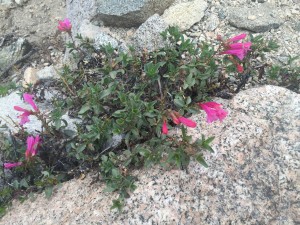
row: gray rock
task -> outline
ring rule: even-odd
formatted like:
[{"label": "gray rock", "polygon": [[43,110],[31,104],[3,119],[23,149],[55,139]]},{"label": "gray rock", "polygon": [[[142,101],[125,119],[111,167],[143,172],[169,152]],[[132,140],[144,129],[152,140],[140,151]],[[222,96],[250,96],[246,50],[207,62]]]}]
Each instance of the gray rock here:
[{"label": "gray rock", "polygon": [[300,32],[300,22],[294,22],[296,23],[292,26],[294,30]]},{"label": "gray rock", "polygon": [[18,38],[18,39],[11,36],[9,37],[3,38],[5,37],[0,38],[0,71],[4,70],[7,67],[12,63],[16,61],[26,54],[31,50],[31,46],[27,40],[23,38]]},{"label": "gray rock", "polygon": [[12,0],[0,0],[0,10],[4,10],[10,8],[14,5],[14,1]]},{"label": "gray rock", "polygon": [[111,44],[115,49],[118,45],[118,41],[110,35],[105,32],[101,27],[91,24],[88,20],[84,20],[79,29],[80,34],[84,37],[87,38],[88,38],[94,41],[94,47],[98,49],[102,45],[106,45]]},{"label": "gray rock", "polygon": [[52,66],[47,66],[42,69],[38,71],[37,72],[37,76],[39,80],[56,79],[57,79],[61,76],[58,75],[57,71],[54,67],[54,66],[50,65]]},{"label": "gray rock", "polygon": [[172,224],[243,224],[247,225],[256,224],[298,224],[300,206],[294,202],[299,198],[300,148],[300,95],[283,88],[272,86],[266,86],[260,88],[250,89],[239,93],[231,100],[224,100],[216,99],[231,113],[222,123],[216,122],[212,124],[206,124],[204,112],[191,118],[199,122],[196,129],[189,128],[188,132],[195,138],[201,138],[201,134],[207,136],[216,136],[213,142],[214,154],[203,152],[209,167],[205,168],[194,162],[189,165],[188,172],[174,169],[166,171],[158,167],[133,171],[138,178],[137,188],[126,201],[122,214],[111,210],[111,201],[116,198],[117,194],[104,192],[104,183],[92,183],[92,175],[88,175],[85,179],[75,179],[63,184],[61,188],[57,189],[50,200],[46,199],[43,194],[37,195],[34,201],[29,199],[22,202],[15,201],[9,211],[1,220],[0,225],[47,224]]},{"label": "gray rock", "polygon": [[220,22],[218,16],[217,16],[213,14],[211,15],[210,15],[206,21],[206,24],[207,30],[212,31],[214,31],[218,26]]},{"label": "gray rock", "polygon": [[168,26],[161,17],[157,14],[156,14],[151,17],[137,29],[132,38],[132,43],[135,48],[139,51],[143,51],[141,50],[146,49],[149,51],[153,51],[156,49],[163,47],[165,44],[163,39],[160,33],[164,31],[164,30],[168,28]]},{"label": "gray rock", "polygon": [[195,0],[193,1],[180,3],[172,6],[168,9],[166,10],[162,16],[162,17],[166,22],[169,25],[177,26],[179,27],[181,31],[187,30],[188,29],[203,18],[205,10],[206,10],[208,5],[205,1],[201,0]]},{"label": "gray rock", "polygon": [[276,9],[272,6],[274,5],[269,4],[265,3],[267,4],[261,4],[258,8],[238,7],[229,7],[227,11],[228,11],[228,20],[230,24],[238,28],[244,29],[255,32],[264,32],[268,31],[272,29],[277,29],[282,24],[282,20],[279,17],[276,12]]},{"label": "gray rock", "polygon": [[67,16],[70,20],[72,24],[72,31],[75,36],[78,32],[82,22],[86,19],[89,20],[96,15],[96,4],[97,0],[81,1],[83,0],[68,0],[66,1],[67,9]]},{"label": "gray rock", "polygon": [[16,4],[21,6],[25,4],[28,0],[15,0],[15,2]]},{"label": "gray rock", "polygon": [[[20,95],[16,92],[14,92],[4,97],[0,98],[0,126],[4,126],[11,130],[13,133],[18,131],[18,129],[11,120],[16,122],[17,125],[20,121],[19,117],[17,116],[21,113],[15,110],[14,111],[14,106],[19,106],[25,109],[32,110],[31,106],[23,101],[20,97]],[[26,123],[24,126],[30,134],[36,133],[36,131],[41,131],[41,123],[36,117],[31,115],[30,117],[29,115],[30,122]],[[48,103],[44,103],[42,104],[36,103],[42,112],[48,112],[52,110],[51,106],[48,101]],[[68,126],[67,129],[76,130],[76,125],[74,124],[75,120],[70,119],[66,114],[62,117],[68,122]],[[54,94],[46,93],[47,94],[46,98],[49,99],[54,96],[52,95]]]},{"label": "gray rock", "polygon": [[175,1],[173,0],[163,0],[165,1],[157,0],[121,0],[123,1],[117,0],[108,0],[104,1],[98,1],[96,5],[97,9],[97,14],[93,21],[97,21],[98,20],[103,21],[105,25],[109,26],[126,27],[132,27],[141,25],[144,22],[151,16],[156,13],[161,14]]}]

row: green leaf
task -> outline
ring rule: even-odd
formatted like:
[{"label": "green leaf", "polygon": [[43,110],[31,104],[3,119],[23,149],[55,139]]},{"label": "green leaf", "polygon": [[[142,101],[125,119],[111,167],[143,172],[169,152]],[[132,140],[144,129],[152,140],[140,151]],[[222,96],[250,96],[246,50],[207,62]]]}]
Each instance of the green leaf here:
[{"label": "green leaf", "polygon": [[111,172],[113,173],[111,174],[115,177],[118,177],[120,174],[119,170],[115,168],[113,168]]},{"label": "green leaf", "polygon": [[79,145],[76,149],[77,153],[81,153],[86,147],[86,144],[83,144]]},{"label": "green leaf", "polygon": [[20,187],[23,187],[28,188],[29,186],[25,178],[23,178],[20,182]]},{"label": "green leaf", "polygon": [[53,193],[53,186],[50,186],[46,188],[45,191],[45,195],[48,200],[52,195]]},{"label": "green leaf", "polygon": [[78,113],[79,114],[83,114],[89,110],[91,109],[90,105],[86,105],[88,104],[84,105],[83,105]]},{"label": "green leaf", "polygon": [[175,97],[174,103],[177,107],[182,108],[185,106],[185,103],[182,97],[177,97],[176,99]]},{"label": "green leaf", "polygon": [[196,160],[202,165],[207,168],[208,166],[208,165],[205,161],[201,154],[197,154],[195,157]]},{"label": "green leaf", "polygon": [[110,95],[114,90],[115,89],[113,85],[112,87],[109,87],[109,88],[102,91],[101,91],[99,96],[100,100],[101,100],[106,97]]},{"label": "green leaf", "polygon": [[115,79],[118,73],[124,74],[126,72],[122,69],[114,71],[111,71],[109,74],[109,76],[113,79]]}]

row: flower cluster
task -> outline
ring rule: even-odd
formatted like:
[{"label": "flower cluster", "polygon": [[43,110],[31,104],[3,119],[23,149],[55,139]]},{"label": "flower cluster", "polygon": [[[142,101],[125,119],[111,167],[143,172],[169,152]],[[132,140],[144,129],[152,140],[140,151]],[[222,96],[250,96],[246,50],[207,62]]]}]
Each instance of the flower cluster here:
[{"label": "flower cluster", "polygon": [[[20,121],[20,125],[22,126],[26,123],[30,121],[29,118],[30,115],[35,115],[39,113],[39,109],[33,100],[33,96],[27,93],[23,94],[24,101],[31,105],[32,109],[34,110],[28,110],[23,108],[19,106],[14,106],[14,109],[21,112],[23,113],[17,117],[21,119]],[[25,156],[26,160],[30,160],[31,158],[37,154],[37,149],[40,142],[40,138],[39,135],[35,136],[36,137],[31,136],[27,137],[27,147],[25,152]],[[4,168],[9,169],[22,165],[22,162],[17,162],[13,163],[4,163]]]},{"label": "flower cluster", "polygon": [[[37,150],[38,146],[40,143],[40,138],[38,134],[37,136],[33,137],[34,136],[29,136],[27,139],[27,148],[25,152],[25,156],[26,160],[30,160],[31,158],[37,154]],[[14,167],[16,167],[22,165],[22,162],[15,162],[13,163],[4,163],[4,168],[6,169],[10,169]]]},{"label": "flower cluster", "polygon": [[[218,36],[218,40],[221,40],[223,43],[224,51],[223,51],[219,54],[226,54],[230,55],[235,56],[240,60],[243,60],[247,53],[247,52],[251,50],[250,48],[252,44],[251,42],[239,43],[238,42],[246,37],[246,34],[244,33],[239,35],[238,35],[225,41],[222,41],[222,37],[220,36]],[[230,58],[232,62],[236,65],[237,71],[241,73],[243,72],[243,67],[237,61],[232,58]]]},{"label": "flower cluster", "polygon": [[[222,110],[222,105],[215,102],[207,102],[205,103],[198,103],[199,107],[205,111],[207,115],[207,122],[210,123],[214,121],[219,120],[222,122],[224,118],[228,115],[228,112],[223,109]],[[194,128],[198,125],[194,121],[186,118],[182,116],[177,112],[172,110],[169,114],[174,124],[179,125],[177,124],[182,124],[188,127]],[[163,121],[162,130],[162,134],[168,135],[168,130],[167,121],[165,118]]]},{"label": "flower cluster", "polygon": [[71,33],[72,24],[71,23],[69,20],[70,19],[65,18],[67,19],[62,20],[64,21],[59,21],[59,26],[57,27],[60,31],[64,32]]}]

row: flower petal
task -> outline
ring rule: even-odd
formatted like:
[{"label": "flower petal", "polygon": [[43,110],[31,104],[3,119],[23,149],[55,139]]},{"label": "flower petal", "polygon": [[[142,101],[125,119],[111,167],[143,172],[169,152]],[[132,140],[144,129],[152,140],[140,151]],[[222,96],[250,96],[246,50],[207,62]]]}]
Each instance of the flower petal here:
[{"label": "flower petal", "polygon": [[164,121],[162,127],[162,133],[166,135],[168,134],[168,129],[166,121]]},{"label": "flower petal", "polygon": [[20,166],[22,163],[23,162],[17,162],[15,163],[5,163],[3,164],[5,169],[10,169],[14,167]]},{"label": "flower petal", "polygon": [[241,34],[236,36],[232,38],[231,38],[227,40],[233,42],[238,41],[243,39],[248,35],[244,33],[243,33]]},{"label": "flower petal", "polygon": [[33,95],[27,94],[29,93],[24,93],[23,95],[24,101],[31,105],[32,107],[35,111],[39,111],[37,106],[36,105],[33,100]]},{"label": "flower petal", "polygon": [[193,121],[184,117],[180,117],[178,118],[181,123],[189,127],[194,128],[197,126],[196,122]]}]

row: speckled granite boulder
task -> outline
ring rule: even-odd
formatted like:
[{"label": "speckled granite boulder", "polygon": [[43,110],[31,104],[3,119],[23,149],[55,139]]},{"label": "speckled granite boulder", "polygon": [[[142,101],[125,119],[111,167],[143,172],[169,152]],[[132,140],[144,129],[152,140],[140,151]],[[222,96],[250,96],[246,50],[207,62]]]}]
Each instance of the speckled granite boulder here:
[{"label": "speckled granite boulder", "polygon": [[13,37],[14,36],[10,35],[6,37],[0,37],[0,72],[5,70],[10,64],[16,61],[26,54],[30,51],[32,47],[31,45],[26,39]]},{"label": "speckled granite boulder", "polygon": [[51,200],[46,200],[42,195],[37,197],[35,201],[28,200],[23,203],[15,202],[9,212],[2,219],[0,224],[6,225],[46,224],[109,224],[113,225],[126,224],[184,224],[188,225],[227,224],[282,224],[291,225],[300,223],[299,214],[299,199],[300,185],[299,181],[300,167],[300,95],[283,88],[272,86],[267,86],[259,88],[250,89],[237,94],[232,101],[218,99],[230,113],[223,123],[206,124],[204,112],[192,118],[198,121],[198,128],[188,130],[196,137],[202,134],[216,136],[214,143],[215,154],[206,153],[206,159],[210,167],[206,169],[193,162],[189,166],[188,171],[173,170],[167,171],[157,168],[135,171],[138,178],[137,189],[129,198],[122,214],[110,211],[110,202],[116,195],[103,192],[104,186],[100,183],[91,184],[90,174],[85,180],[73,180],[66,183],[55,193]]},{"label": "speckled granite boulder", "polygon": [[168,27],[168,26],[164,21],[158,14],[154,14],[154,15],[150,17],[147,21],[140,26],[134,34],[132,38],[132,43],[135,48],[140,52],[146,49],[149,51],[155,51],[156,49],[164,47],[166,43],[163,39],[161,35],[161,32],[165,31]]},{"label": "speckled granite boulder", "polygon": [[103,1],[97,1],[96,8],[97,6],[97,16],[92,20],[96,21],[99,20],[104,22],[104,24],[108,26],[127,27],[139,26],[144,22],[151,16],[157,13],[161,15],[164,11],[166,9],[175,1],[173,0],[125,0],[119,1],[121,0],[107,0]]},{"label": "speckled granite boulder", "polygon": [[268,31],[272,29],[277,29],[283,22],[278,15],[275,6],[271,4],[266,3],[260,5],[256,8],[240,7],[230,7],[227,9],[228,13],[228,20],[230,24],[238,28],[247,30],[255,32],[264,32]]}]

